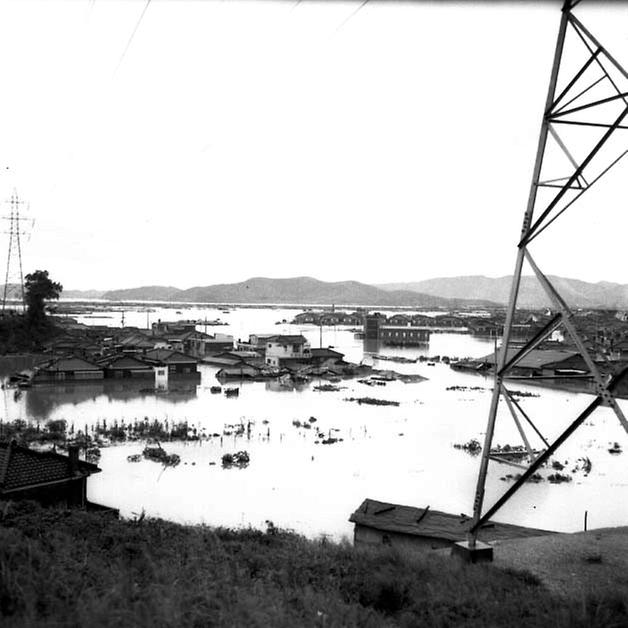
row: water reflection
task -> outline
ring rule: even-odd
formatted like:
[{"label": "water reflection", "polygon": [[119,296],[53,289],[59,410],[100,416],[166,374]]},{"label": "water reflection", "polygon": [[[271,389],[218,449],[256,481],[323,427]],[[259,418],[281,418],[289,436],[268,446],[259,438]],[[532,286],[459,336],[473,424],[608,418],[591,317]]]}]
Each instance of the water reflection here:
[{"label": "water reflection", "polygon": [[123,381],[103,380],[96,382],[73,383],[37,385],[24,393],[26,414],[30,417],[39,420],[47,420],[57,408],[66,404],[76,406],[88,401],[117,402],[128,402],[139,398],[146,399],[152,397],[174,404],[186,403],[195,398],[198,392],[197,379],[193,381],[171,381],[166,390],[155,390],[152,380]]}]

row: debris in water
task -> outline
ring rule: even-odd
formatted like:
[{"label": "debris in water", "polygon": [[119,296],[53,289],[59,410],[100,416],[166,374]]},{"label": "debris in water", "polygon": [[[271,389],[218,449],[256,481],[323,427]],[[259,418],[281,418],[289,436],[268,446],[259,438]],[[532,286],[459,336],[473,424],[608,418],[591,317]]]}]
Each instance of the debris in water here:
[{"label": "debris in water", "polygon": [[622,453],[622,450],[620,445],[618,442],[614,442],[613,446],[607,450],[611,454],[618,454]]},{"label": "debris in water", "polygon": [[478,455],[481,451],[482,447],[480,443],[477,439],[472,439],[465,443],[461,444],[456,442],[453,446],[454,448],[462,450],[474,456]]},{"label": "debris in water", "polygon": [[354,398],[352,397],[350,398],[345,398],[345,401],[355,401],[359,404],[377,405],[386,406],[398,406],[401,404],[397,401],[385,400],[367,397]]},{"label": "debris in water", "polygon": [[322,392],[334,392],[343,389],[347,388],[343,386],[338,386],[331,384],[320,384],[322,385],[317,385],[313,387],[313,391],[314,390]]},{"label": "debris in water", "polygon": [[159,444],[155,447],[146,446],[141,454],[146,458],[156,462],[160,462],[166,466],[177,466],[180,462],[180,457],[176,454],[168,455],[164,449]]},{"label": "debris in water", "polygon": [[127,461],[130,462],[136,463],[141,461],[142,457],[140,454],[135,454],[127,456]]},{"label": "debris in water", "polygon": [[569,475],[558,473],[547,476],[548,481],[553,484],[563,483],[567,483],[572,481],[572,477]]},{"label": "debris in water", "polygon": [[222,468],[230,468],[234,466],[239,468],[243,468],[247,467],[250,461],[250,457],[247,451],[239,451],[233,454],[227,453],[222,456]]},{"label": "debris in water", "polygon": [[[514,481],[519,480],[522,476],[522,474],[508,474],[501,477],[500,480],[505,481]],[[544,481],[544,478],[538,473],[534,473],[529,479],[528,477],[528,482],[537,483]],[[572,480],[570,477],[568,481]]]}]

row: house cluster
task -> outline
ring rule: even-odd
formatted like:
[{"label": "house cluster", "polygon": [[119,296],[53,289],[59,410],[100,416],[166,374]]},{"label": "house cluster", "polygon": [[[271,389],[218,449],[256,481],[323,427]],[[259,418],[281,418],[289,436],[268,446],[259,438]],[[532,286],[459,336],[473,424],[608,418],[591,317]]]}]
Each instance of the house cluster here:
[{"label": "house cluster", "polygon": [[212,335],[197,331],[195,321],[161,322],[154,323],[150,331],[132,327],[116,328],[105,326],[85,326],[71,319],[58,319],[57,323],[65,331],[45,345],[45,358],[36,365],[32,378],[32,382],[49,382],[131,378],[154,378],[157,370],[169,377],[176,376],[199,377],[198,364],[207,357],[233,348],[233,337],[222,334]]},{"label": "house cluster", "polygon": [[349,313],[335,310],[327,311],[321,311],[307,310],[296,315],[291,324],[311,324],[321,326],[348,325],[351,326],[360,326],[364,323],[365,312],[360,310]]},{"label": "house cluster", "polygon": [[252,334],[247,342],[239,342],[235,350],[222,352],[207,359],[206,362],[222,366],[216,376],[220,378],[253,378],[276,377],[282,373],[297,373],[302,376],[315,375],[344,375],[353,374],[357,366],[345,361],[343,354],[331,348],[313,348],[303,335],[268,335]]}]

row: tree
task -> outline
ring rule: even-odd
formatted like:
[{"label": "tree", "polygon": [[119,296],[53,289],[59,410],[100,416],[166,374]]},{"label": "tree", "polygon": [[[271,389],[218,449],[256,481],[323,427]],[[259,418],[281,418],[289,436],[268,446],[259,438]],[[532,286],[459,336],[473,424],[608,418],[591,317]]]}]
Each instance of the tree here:
[{"label": "tree", "polygon": [[32,273],[26,275],[25,287],[26,317],[28,327],[32,329],[44,327],[46,323],[45,312],[45,300],[58,299],[64,287],[60,283],[52,281],[47,270],[37,270]]}]

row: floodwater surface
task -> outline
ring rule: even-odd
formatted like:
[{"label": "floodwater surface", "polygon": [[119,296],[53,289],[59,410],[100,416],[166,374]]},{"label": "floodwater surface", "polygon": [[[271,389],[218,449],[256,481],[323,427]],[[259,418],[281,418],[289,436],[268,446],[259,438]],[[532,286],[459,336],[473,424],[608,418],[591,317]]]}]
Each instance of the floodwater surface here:
[{"label": "floodwater surface", "polygon": [[[241,382],[237,399],[210,393],[218,368],[203,364],[200,382],[171,381],[168,395],[146,394],[152,382],[106,382],[33,387],[15,401],[12,390],[4,390],[5,417],[44,422],[51,419],[64,419],[77,430],[101,422],[131,422],[145,418],[172,422],[187,421],[201,433],[223,436],[195,442],[167,442],[163,448],[182,457],[179,466],[166,468],[152,461],[127,462],[128,455],[142,453],[143,442],[102,448],[101,473],[89,478],[89,499],[118,508],[124,516],[144,513],[177,521],[215,525],[265,527],[265,521],[314,537],[323,534],[338,538],[353,534],[347,517],[367,498],[471,515],[479,460],[452,446],[474,438],[483,441],[490,399],[491,379],[454,371],[444,364],[421,362],[408,364],[374,360],[375,367],[422,375],[429,379],[420,383],[389,382],[384,386],[368,386],[353,379],[335,383],[341,390],[324,393],[313,388],[324,381],[314,381],[298,387],[284,387],[275,382]],[[554,456],[570,471],[584,455],[590,459],[593,468],[588,475],[576,470],[571,483],[554,485],[546,481],[524,486],[494,519],[562,531],[581,531],[586,509],[589,528],[627,524],[628,474],[624,454],[613,455],[607,451],[614,440],[624,444],[626,436],[611,410],[600,407]],[[372,359],[349,327],[325,328],[292,325],[288,322],[301,310],[274,308],[235,308],[228,311],[180,306],[175,308],[124,308],[125,324],[143,327],[156,320],[221,319],[229,325],[213,327],[198,326],[201,331],[228,333],[244,340],[251,333],[303,333],[314,347],[331,345],[353,362]],[[536,395],[519,400],[546,439],[556,437],[593,397],[517,384],[509,387]],[[478,357],[494,351],[493,341],[456,333],[432,334],[429,345],[419,348],[380,347],[377,353],[409,357],[443,355],[458,357]],[[500,478],[520,471],[504,464],[490,463],[485,504],[490,505],[510,485]],[[494,444],[522,444],[516,427],[505,405],[501,403]],[[251,459],[247,468],[221,468],[222,454],[247,450]],[[121,308],[97,313],[110,319],[77,316],[84,323],[120,325]],[[398,401],[399,406],[371,406],[345,400],[365,396]],[[542,442],[528,430],[533,447],[541,448]],[[620,402],[627,413],[628,402]]]}]

